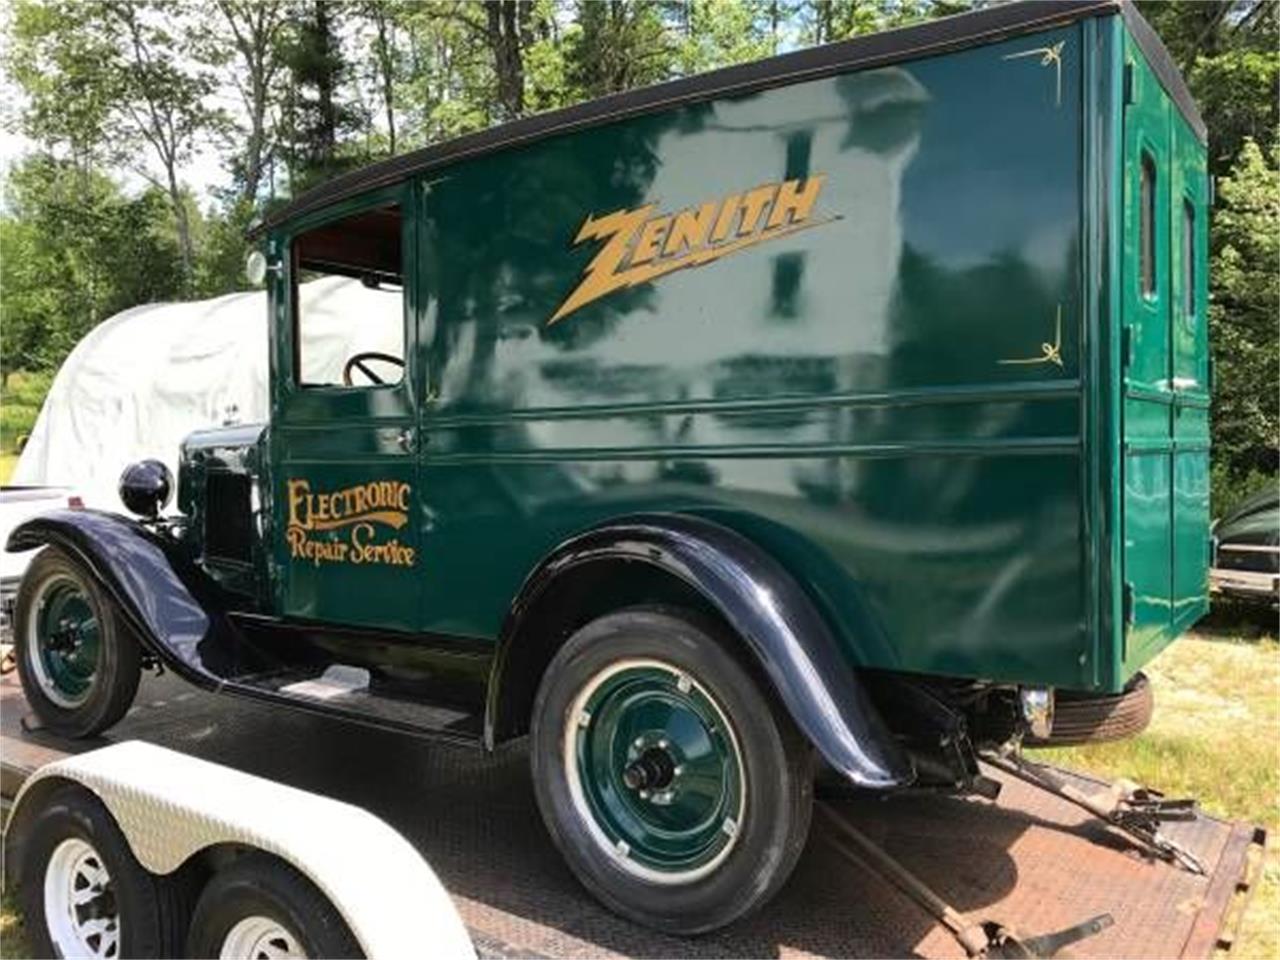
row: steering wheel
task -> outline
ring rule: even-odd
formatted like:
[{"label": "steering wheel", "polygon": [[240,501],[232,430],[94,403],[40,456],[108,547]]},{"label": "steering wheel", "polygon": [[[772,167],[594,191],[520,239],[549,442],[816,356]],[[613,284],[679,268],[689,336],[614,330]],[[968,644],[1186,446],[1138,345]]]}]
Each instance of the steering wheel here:
[{"label": "steering wheel", "polygon": [[353,386],[352,377],[352,369],[359,369],[373,384],[382,385],[386,382],[380,377],[367,365],[367,361],[376,361],[391,364],[403,370],[405,363],[402,358],[384,353],[373,351],[365,351],[352,356],[345,362],[342,373],[342,378],[344,386]]}]

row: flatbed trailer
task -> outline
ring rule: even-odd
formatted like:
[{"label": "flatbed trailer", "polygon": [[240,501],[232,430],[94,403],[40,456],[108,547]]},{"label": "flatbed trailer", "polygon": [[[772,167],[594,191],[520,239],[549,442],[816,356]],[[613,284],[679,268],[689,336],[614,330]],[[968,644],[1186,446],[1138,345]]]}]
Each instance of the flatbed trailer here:
[{"label": "flatbed trailer", "polygon": [[[272,711],[267,705],[228,700],[194,690],[170,677],[146,678],[134,707],[107,740],[71,741],[25,727],[28,711],[15,675],[0,678],[0,794],[10,802],[24,779],[44,763],[123,739],[147,741],[362,806],[386,820],[419,849],[449,890],[481,956],[733,956],[960,957],[965,953],[945,929],[874,871],[858,869],[839,854],[822,828],[814,830],[793,879],[771,908],[710,935],[685,940],[652,932],[608,912],[576,883],[541,826],[519,742],[491,755],[470,747],[444,747],[303,713]],[[826,800],[960,911],[1030,932],[1057,930],[1105,912],[1116,918],[1113,926],[1071,947],[1075,957],[1208,957],[1231,946],[1260,868],[1265,837],[1261,828],[1207,817],[1167,825],[1167,832],[1209,866],[1205,877],[1145,856],[1130,842],[1070,804],[993,770],[988,773],[1004,787],[997,802],[918,793],[887,803],[875,796],[842,792]]]}]

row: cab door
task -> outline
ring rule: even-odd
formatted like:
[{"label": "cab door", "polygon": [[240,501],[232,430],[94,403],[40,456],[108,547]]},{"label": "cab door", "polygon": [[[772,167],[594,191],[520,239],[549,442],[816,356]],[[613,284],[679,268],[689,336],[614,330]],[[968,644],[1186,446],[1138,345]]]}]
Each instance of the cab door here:
[{"label": "cab door", "polygon": [[1172,622],[1173,534],[1173,426],[1175,395],[1172,380],[1172,305],[1170,250],[1171,147],[1170,102],[1135,44],[1129,39],[1126,52],[1126,85],[1129,98],[1124,112],[1122,329],[1123,399],[1123,505],[1125,604],[1125,660],[1143,660],[1169,636]]},{"label": "cab door", "polygon": [[417,358],[413,271],[416,230],[409,186],[392,188],[292,224],[281,240],[282,268],[277,278],[272,388],[272,444],[277,609],[284,617],[387,630],[417,630],[420,598],[420,497],[417,462]]}]

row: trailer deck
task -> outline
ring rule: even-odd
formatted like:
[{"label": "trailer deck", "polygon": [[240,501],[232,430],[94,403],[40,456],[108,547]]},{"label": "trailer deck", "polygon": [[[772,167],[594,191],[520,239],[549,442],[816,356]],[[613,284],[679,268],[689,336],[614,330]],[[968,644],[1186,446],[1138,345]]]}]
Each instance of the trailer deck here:
[{"label": "trailer deck", "polygon": [[[963,952],[946,931],[881,877],[852,865],[824,841],[824,831],[816,829],[792,879],[778,898],[756,915],[705,938],[681,939],[655,934],[610,914],[577,885],[543,829],[527,774],[527,755],[518,744],[490,757],[479,750],[420,741],[301,713],[202,693],[171,677],[144,677],[135,706],[106,740],[72,743],[23,727],[26,706],[15,674],[0,678],[0,793],[9,801],[31,770],[67,754],[126,739],[145,740],[363,806],[388,821],[420,850],[452,894],[482,956],[649,956],[882,956],[963,957]],[[1004,788],[997,803],[929,795],[882,799],[842,793],[828,800],[959,910],[1033,935],[1070,926],[1098,913],[1112,913],[1115,925],[1070,949],[1076,957],[1206,957],[1229,947],[1256,877],[1265,837],[1261,829],[1202,816],[1193,822],[1169,824],[1168,832],[1210,865],[1206,878],[1145,857],[1126,839],[1091,820],[1079,809],[994,771]]]}]

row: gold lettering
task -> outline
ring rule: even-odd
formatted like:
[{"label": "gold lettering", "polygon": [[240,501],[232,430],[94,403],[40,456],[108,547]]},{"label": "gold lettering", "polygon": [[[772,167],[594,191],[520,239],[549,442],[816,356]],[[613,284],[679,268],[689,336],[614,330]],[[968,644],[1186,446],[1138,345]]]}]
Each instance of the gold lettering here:
[{"label": "gold lettering", "polygon": [[745,236],[755,232],[761,217],[765,208],[773,198],[778,188],[776,184],[768,184],[756,188],[748,192],[743,199],[743,211],[742,222],[738,232],[738,236]]},{"label": "gold lettering", "polygon": [[602,244],[584,270],[582,278],[548,320],[550,325],[588,304],[613,292],[655,280],[675,271],[704,265],[751,246],[829,222],[834,218],[810,220],[826,176],[817,173],[803,181],[796,179],[758,186],[745,194],[731,194],[719,202],[707,202],[672,215],[654,216],[656,204],[586,218],[575,237],[574,246],[593,240]]},{"label": "gold lettering", "polygon": [[717,204],[712,201],[702,205],[695,214],[694,209],[690,208],[677,214],[669,232],[664,252],[668,256],[680,253],[685,249],[695,249],[705,244],[714,221]]},{"label": "gold lettering", "polygon": [[289,526],[308,527],[307,523],[299,512],[299,506],[305,502],[310,490],[309,483],[303,479],[292,479],[288,483],[289,517]]},{"label": "gold lettering", "polygon": [[724,201],[711,238],[713,242],[720,242],[728,237],[734,224],[739,209],[740,195],[731,193]]},{"label": "gold lettering", "polygon": [[605,243],[586,268],[583,281],[574,289],[549,320],[550,324],[590,302],[627,285],[626,278],[617,273],[635,232],[654,210],[654,204],[631,210],[620,210],[597,219],[589,215],[575,238],[574,245],[593,239],[604,239]]},{"label": "gold lettering", "polygon": [[794,223],[804,221],[809,217],[825,179],[824,175],[815,175],[805,180],[803,189],[799,188],[800,180],[789,180],[783,183],[779,190],[765,229],[774,229],[782,226],[788,222]]},{"label": "gold lettering", "polygon": [[671,222],[671,216],[664,216],[648,221],[641,229],[637,243],[631,259],[632,266],[651,262],[659,253],[664,239]]}]

